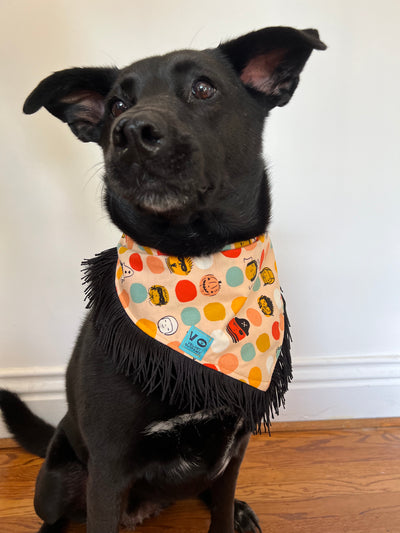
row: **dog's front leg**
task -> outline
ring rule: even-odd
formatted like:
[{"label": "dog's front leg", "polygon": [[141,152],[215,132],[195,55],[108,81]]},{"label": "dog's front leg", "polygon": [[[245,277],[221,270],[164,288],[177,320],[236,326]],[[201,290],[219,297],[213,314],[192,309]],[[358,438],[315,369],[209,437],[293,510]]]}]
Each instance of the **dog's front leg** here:
[{"label": "dog's front leg", "polygon": [[121,477],[118,477],[119,469],[112,467],[109,462],[96,460],[97,461],[89,461],[88,468],[87,499],[87,533],[118,533],[122,508],[127,490],[121,483]]},{"label": "dog's front leg", "polygon": [[211,514],[211,521],[209,533],[234,533],[235,528],[234,523],[235,501],[235,495],[236,483],[240,467],[246,450],[250,435],[245,435],[240,442],[237,452],[231,459],[222,475],[217,478],[204,496],[205,501],[209,506]]}]

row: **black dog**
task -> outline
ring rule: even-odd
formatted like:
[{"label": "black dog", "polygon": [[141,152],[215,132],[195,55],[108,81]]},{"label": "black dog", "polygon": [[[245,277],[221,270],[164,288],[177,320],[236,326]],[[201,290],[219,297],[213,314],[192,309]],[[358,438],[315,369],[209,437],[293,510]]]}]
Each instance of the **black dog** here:
[{"label": "black dog", "polygon": [[[264,119],[273,107],[286,105],[296,89],[300,73],[313,49],[325,49],[316,31],[279,27],[260,30],[204,51],[184,50],[140,61],[125,68],[76,68],[57,72],[41,82],[25,102],[24,111],[30,115],[43,107],[67,124],[81,141],[98,143],[103,150],[105,165],[105,205],[114,224],[139,244],[179,258],[214,254],[230,243],[250,239],[266,232],[270,214],[269,188],[262,155],[262,135]],[[251,431],[256,431],[261,421],[248,423],[244,413],[230,407],[229,403],[214,408],[197,394],[195,400],[183,401],[174,383],[179,371],[173,367],[168,392],[157,386],[157,380],[147,387],[141,381],[147,370],[146,362],[138,363],[152,346],[136,326],[124,324],[113,291],[113,274],[108,265],[116,265],[115,248],[87,263],[88,294],[91,310],[81,330],[67,372],[68,412],[55,430],[35,416],[12,392],[1,391],[0,402],[6,422],[19,443],[30,451],[46,457],[36,482],[35,509],[44,522],[40,532],[61,532],[68,520],[86,520],[88,533],[117,533],[120,522],[132,527],[177,499],[200,496],[211,510],[210,533],[261,532],[256,515],[246,503],[234,499],[237,475]],[[277,410],[290,378],[289,359],[279,387],[273,377],[274,389],[268,399]],[[117,335],[123,328],[136,365],[122,365],[123,341]],[[189,392],[195,385],[188,374]],[[263,413],[269,422],[269,405]]]}]

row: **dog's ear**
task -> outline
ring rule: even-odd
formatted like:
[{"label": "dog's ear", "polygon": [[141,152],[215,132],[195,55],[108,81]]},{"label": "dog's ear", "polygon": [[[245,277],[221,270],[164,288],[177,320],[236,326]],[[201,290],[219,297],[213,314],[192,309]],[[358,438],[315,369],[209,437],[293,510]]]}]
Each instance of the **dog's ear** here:
[{"label": "dog's ear", "polygon": [[287,104],[294,92],[298,84],[300,74],[313,49],[323,50],[327,47],[319,38],[318,30],[312,29],[299,30],[288,27],[271,27],[250,33],[231,41],[222,44],[218,47],[230,61],[244,84],[254,95],[259,96],[268,109]]},{"label": "dog's ear", "polygon": [[83,142],[99,142],[105,106],[105,97],[109,92],[118,74],[118,69],[114,68],[73,68],[57,72],[46,78],[36,87],[26,100],[23,109],[24,113],[29,114],[35,113],[43,106],[51,113],[62,121],[67,123],[75,135]]}]

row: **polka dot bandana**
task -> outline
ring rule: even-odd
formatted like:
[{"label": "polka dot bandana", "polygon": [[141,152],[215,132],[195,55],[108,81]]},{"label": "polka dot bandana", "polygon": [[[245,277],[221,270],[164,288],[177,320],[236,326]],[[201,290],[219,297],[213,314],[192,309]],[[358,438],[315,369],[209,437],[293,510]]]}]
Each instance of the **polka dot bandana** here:
[{"label": "polka dot bandana", "polygon": [[233,243],[213,255],[198,257],[168,256],[154,249],[140,246],[124,234],[118,243],[118,258],[115,280],[116,288],[121,304],[134,324],[149,336],[203,365],[244,382],[262,391],[267,390],[282,346],[285,325],[283,304],[274,254],[269,235],[265,234],[244,242]]}]

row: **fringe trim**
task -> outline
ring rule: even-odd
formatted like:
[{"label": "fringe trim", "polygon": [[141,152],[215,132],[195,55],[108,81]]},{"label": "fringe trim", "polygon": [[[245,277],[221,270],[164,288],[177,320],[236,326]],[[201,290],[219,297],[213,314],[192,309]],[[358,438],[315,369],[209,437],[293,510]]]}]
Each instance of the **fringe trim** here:
[{"label": "fringe trim", "polygon": [[120,302],[115,287],[115,271],[117,260],[117,249],[113,248],[97,254],[94,258],[83,261],[83,282],[86,286],[85,291],[86,307],[92,310],[94,323],[98,336],[99,343],[112,358],[118,373],[128,376],[148,394],[157,391],[161,392],[162,399],[191,413],[204,409],[224,407],[239,413],[245,418],[246,429],[254,433],[269,432],[271,421],[279,412],[279,408],[284,405],[284,395],[292,378],[290,347],[291,342],[290,325],[286,312],[286,304],[284,299],[285,332],[281,352],[276,364],[268,390],[264,392],[214,370],[205,367],[196,361],[183,356],[167,346],[148,336],[129,319]]}]

